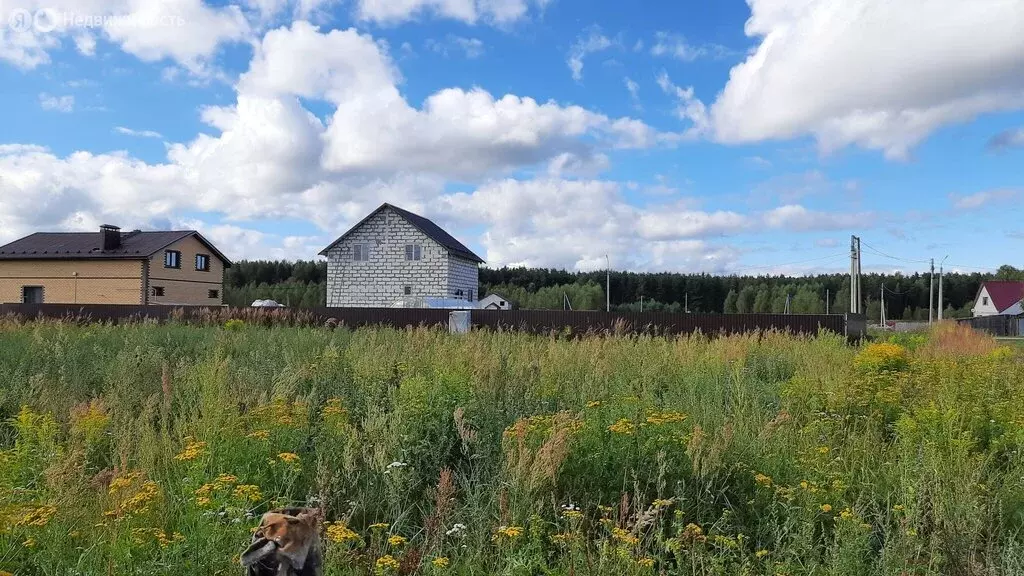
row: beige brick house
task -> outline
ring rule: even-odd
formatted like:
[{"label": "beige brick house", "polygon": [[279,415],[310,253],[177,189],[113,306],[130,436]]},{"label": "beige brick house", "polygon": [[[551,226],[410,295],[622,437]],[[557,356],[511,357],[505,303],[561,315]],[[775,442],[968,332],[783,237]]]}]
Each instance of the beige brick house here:
[{"label": "beige brick house", "polygon": [[0,303],[125,304],[216,305],[222,304],[224,271],[232,263],[197,231],[122,232],[115,226],[104,226],[96,233],[37,233],[0,247]]}]

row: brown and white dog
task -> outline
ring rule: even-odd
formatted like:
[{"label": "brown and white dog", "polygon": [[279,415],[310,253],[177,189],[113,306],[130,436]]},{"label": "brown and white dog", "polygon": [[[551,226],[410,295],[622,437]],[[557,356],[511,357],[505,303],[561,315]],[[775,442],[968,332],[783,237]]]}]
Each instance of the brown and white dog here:
[{"label": "brown and white dog", "polygon": [[247,576],[321,576],[323,560],[319,537],[320,510],[305,508],[282,508],[265,513],[258,528],[253,535],[251,545],[241,554],[241,563],[246,569]]}]

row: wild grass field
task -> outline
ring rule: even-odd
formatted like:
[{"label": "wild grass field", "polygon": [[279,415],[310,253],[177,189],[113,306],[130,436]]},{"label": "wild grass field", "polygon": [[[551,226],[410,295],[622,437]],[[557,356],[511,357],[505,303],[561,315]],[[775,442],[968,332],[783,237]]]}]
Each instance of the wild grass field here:
[{"label": "wild grass field", "polygon": [[778,334],[722,338],[585,337],[578,340],[482,331],[460,336],[429,330],[337,330],[231,326],[19,324],[0,325],[0,572],[20,575],[241,575],[238,560],[262,511],[283,504],[321,505],[325,510],[326,574],[600,575],[707,574],[865,575],[1020,574],[1024,571],[1024,402],[1024,351],[949,325],[927,335],[854,348],[839,337],[796,338]]}]

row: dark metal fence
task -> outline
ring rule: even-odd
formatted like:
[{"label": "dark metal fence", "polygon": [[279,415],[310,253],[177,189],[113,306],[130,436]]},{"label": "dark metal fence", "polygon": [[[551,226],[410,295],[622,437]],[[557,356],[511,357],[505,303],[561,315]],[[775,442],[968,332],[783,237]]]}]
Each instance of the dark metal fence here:
[{"label": "dark metal fence", "polygon": [[1022,333],[1022,325],[1024,325],[1024,315],[1019,316],[1015,316],[993,315],[995,316],[983,316],[956,320],[962,324],[967,324],[976,330],[983,331],[997,337],[1017,337],[1024,336]]},{"label": "dark metal fence", "polygon": [[[689,314],[656,312],[636,313],[612,313],[588,311],[528,310],[505,311],[488,310],[471,310],[471,323],[473,327],[541,333],[561,332],[575,334],[599,332],[669,334],[701,333],[708,335],[744,333],[774,330],[802,334],[814,334],[820,331],[848,334],[846,318],[842,315],[754,314]],[[273,309],[242,307],[187,307],[123,305],[5,304],[0,304],[0,315],[11,315],[24,319],[63,319],[81,322],[105,322],[174,321],[209,323],[221,323],[234,319],[256,324],[307,325],[323,325],[327,323],[351,327],[378,325],[397,327],[448,325],[450,310],[441,309],[383,308],[341,308]]]}]

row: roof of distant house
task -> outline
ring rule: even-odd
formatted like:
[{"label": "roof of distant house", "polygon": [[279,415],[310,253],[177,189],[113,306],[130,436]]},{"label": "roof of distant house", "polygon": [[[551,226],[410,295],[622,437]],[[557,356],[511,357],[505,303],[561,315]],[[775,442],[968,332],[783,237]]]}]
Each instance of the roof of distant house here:
[{"label": "roof of distant house", "polygon": [[43,232],[35,233],[0,247],[0,260],[42,260],[83,259],[147,259],[174,243],[188,237],[193,236],[224,262],[225,266],[230,267],[231,263],[220,251],[196,231],[189,230],[173,231],[141,231],[121,232],[120,246],[112,250],[103,250],[103,240],[100,232],[55,233]]},{"label": "roof of distant house", "polygon": [[324,255],[372,217],[385,209],[390,208],[427,236],[448,250],[451,255],[481,263],[485,261],[432,221],[426,218],[388,203],[384,203],[355,225],[327,247],[319,254]]},{"label": "roof of distant house", "polygon": [[999,312],[1003,311],[1024,299],[1024,282],[1010,281],[986,281],[981,286],[986,289],[993,304]]}]

